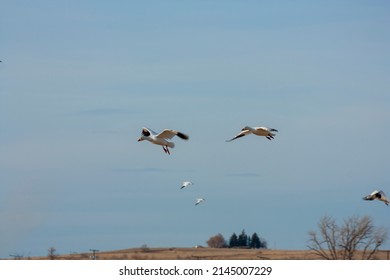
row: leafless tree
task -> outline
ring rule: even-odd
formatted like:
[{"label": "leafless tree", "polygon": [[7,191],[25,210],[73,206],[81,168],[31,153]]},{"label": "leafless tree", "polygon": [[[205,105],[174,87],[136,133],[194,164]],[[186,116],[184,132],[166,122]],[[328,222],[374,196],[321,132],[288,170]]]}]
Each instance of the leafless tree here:
[{"label": "leafless tree", "polygon": [[220,233],[216,235],[209,238],[209,240],[207,242],[208,246],[212,248],[222,248],[227,247],[227,244],[223,236]]},{"label": "leafless tree", "polygon": [[143,246],[142,244],[140,248],[142,252],[148,252],[150,249],[147,244],[143,244]]},{"label": "leafless tree", "polygon": [[51,246],[48,250],[48,258],[51,260],[53,260],[57,258],[58,254],[56,254],[56,248],[52,247]]},{"label": "leafless tree", "polygon": [[11,254],[9,255],[15,259],[15,260],[19,260],[23,259],[23,255],[21,254]]},{"label": "leafless tree", "polygon": [[372,259],[375,253],[386,240],[388,236],[387,229],[375,227],[371,218],[367,216],[360,218],[355,216],[345,219],[343,224],[341,226],[337,225],[334,219],[327,216],[323,216],[318,223],[319,233],[318,235],[316,231],[309,231],[309,243],[308,248],[314,251],[319,256],[325,259],[346,259],[350,260],[359,258],[364,259]]}]

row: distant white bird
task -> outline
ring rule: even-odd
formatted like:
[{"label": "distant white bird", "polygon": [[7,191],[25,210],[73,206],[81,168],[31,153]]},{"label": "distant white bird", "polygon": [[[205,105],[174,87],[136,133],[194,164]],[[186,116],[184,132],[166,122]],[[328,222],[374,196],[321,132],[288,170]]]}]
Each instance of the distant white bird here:
[{"label": "distant white bird", "polygon": [[195,206],[205,201],[205,199],[203,198],[198,198],[196,201]]},{"label": "distant white bird", "polygon": [[193,185],[194,183],[190,181],[184,181],[182,184],[181,189],[182,189],[189,186]]},{"label": "distant white bird", "polygon": [[371,193],[371,194],[364,197],[362,198],[365,200],[378,200],[384,202],[388,207],[390,202],[388,199],[385,194],[382,190],[378,191],[379,190],[376,190]]},{"label": "distant white bird", "polygon": [[260,136],[264,136],[268,139],[270,140],[274,139],[275,134],[271,132],[278,132],[278,130],[272,128],[264,127],[254,127],[244,126],[246,127],[242,128],[241,132],[231,139],[225,141],[228,142],[229,142],[241,137],[251,134],[251,133]]},{"label": "distant white bird", "polygon": [[168,147],[170,148],[174,148],[174,143],[172,142],[167,141],[167,139],[171,139],[175,136],[177,136],[182,139],[187,140],[189,139],[189,136],[178,131],[169,129],[165,129],[160,133],[158,134],[153,131],[150,129],[144,127],[143,129],[142,127],[142,134],[138,141],[141,141],[146,140],[154,144],[162,146],[165,153],[170,154]]}]

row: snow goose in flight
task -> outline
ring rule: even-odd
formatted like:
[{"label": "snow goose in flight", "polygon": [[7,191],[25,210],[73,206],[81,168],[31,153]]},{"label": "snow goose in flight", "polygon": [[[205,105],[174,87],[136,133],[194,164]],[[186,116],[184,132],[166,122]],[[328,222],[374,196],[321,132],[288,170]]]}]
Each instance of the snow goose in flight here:
[{"label": "snow goose in flight", "polygon": [[184,181],[182,184],[181,189],[182,189],[189,186],[195,184],[193,182],[189,181]]},{"label": "snow goose in flight", "polygon": [[241,132],[231,139],[225,141],[228,142],[232,141],[236,139],[252,133],[253,134],[260,136],[264,136],[268,139],[270,140],[274,139],[275,134],[271,132],[278,132],[278,130],[272,128],[264,127],[254,127],[244,126],[246,127],[242,128]]},{"label": "snow goose in flight", "polygon": [[198,198],[196,201],[195,206],[205,201],[205,199],[203,198]]},{"label": "snow goose in flight", "polygon": [[382,190],[378,191],[379,190],[376,190],[371,193],[371,194],[364,197],[362,198],[365,200],[376,200],[383,201],[388,207],[390,202],[388,199],[385,194]]},{"label": "snow goose in flight", "polygon": [[143,129],[142,127],[142,134],[138,141],[141,141],[146,140],[154,144],[162,146],[165,153],[170,154],[169,148],[174,148],[174,143],[167,140],[172,138],[175,136],[177,136],[182,139],[187,140],[190,138],[187,135],[175,130],[168,129],[164,129],[161,133],[158,134],[153,131],[150,129],[144,127]]}]

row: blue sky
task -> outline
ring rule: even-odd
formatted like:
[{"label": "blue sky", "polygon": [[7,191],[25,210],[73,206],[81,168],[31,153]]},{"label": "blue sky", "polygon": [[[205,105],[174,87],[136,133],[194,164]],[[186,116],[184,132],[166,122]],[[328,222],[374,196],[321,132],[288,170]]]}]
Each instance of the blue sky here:
[{"label": "blue sky", "polygon": [[[362,197],[375,189],[382,189],[390,195],[389,165],[390,161],[390,88],[388,80],[390,63],[390,4],[385,1],[41,1],[5,1],[0,12],[0,172],[0,258],[16,253],[27,256],[46,255],[49,247],[55,247],[59,253],[84,252],[90,249],[109,250],[136,247],[146,244],[151,247],[187,247],[205,243],[209,237],[221,232],[227,240],[233,232],[257,233],[266,240],[271,249],[306,249],[309,230],[315,229],[320,216],[329,215],[340,221],[353,215],[373,217],[375,225],[390,229],[390,209],[382,203],[362,201]],[[176,146],[168,157],[159,146],[137,141],[143,126],[159,131],[165,128],[176,129],[190,135],[189,142],[175,139]],[[274,141],[251,135],[226,144],[244,125],[273,127],[279,130]],[[179,190],[183,180],[191,180],[196,184],[189,189]],[[196,197],[205,197],[207,202],[194,207]]]}]

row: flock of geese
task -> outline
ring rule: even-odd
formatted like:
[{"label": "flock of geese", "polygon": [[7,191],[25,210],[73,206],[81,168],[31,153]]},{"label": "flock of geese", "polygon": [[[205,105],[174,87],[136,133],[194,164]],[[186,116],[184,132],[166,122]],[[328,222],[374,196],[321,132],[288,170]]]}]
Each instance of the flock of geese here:
[{"label": "flock of geese", "polygon": [[[170,155],[170,151],[169,148],[174,148],[175,144],[169,140],[176,136],[184,140],[189,140],[189,136],[183,133],[176,130],[169,129],[165,129],[161,132],[157,133],[150,129],[143,126],[138,142],[146,140],[154,144],[162,146],[164,152]],[[230,139],[225,142],[229,142],[247,135],[252,134],[259,136],[263,136],[270,140],[274,139],[274,132],[278,132],[278,130],[273,128],[265,127],[256,127],[244,126],[241,130],[237,135]],[[370,194],[362,198],[365,200],[370,200],[368,201],[376,200],[384,202],[389,207],[390,201],[382,190],[375,190]],[[181,189],[188,187],[194,184],[190,181],[184,181],[182,184]],[[205,201],[205,198],[197,198],[195,205],[197,205]]]}]

